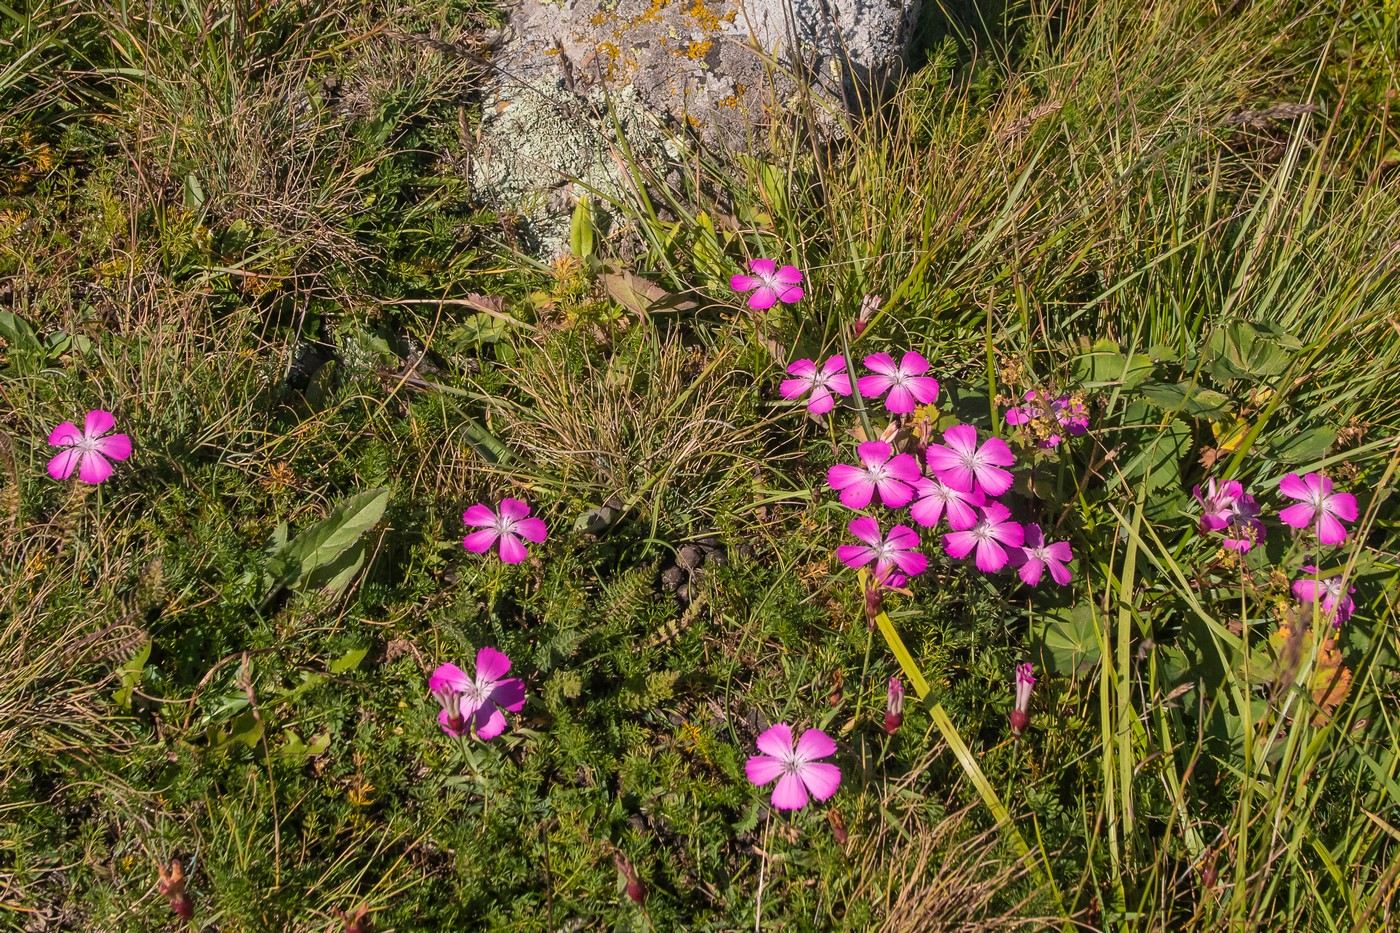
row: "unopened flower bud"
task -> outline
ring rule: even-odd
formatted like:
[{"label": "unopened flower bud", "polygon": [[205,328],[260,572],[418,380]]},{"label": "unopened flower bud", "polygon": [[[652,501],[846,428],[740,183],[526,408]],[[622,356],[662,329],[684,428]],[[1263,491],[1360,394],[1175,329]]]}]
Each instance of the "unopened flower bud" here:
[{"label": "unopened flower bud", "polygon": [[890,677],[887,690],[887,706],[884,719],[884,731],[892,736],[899,728],[903,721],[904,689],[900,676]]},{"label": "unopened flower bud", "polygon": [[1033,671],[1033,666],[1029,663],[1023,663],[1016,668],[1015,685],[1016,700],[1014,709],[1010,715],[1010,723],[1013,734],[1019,736],[1029,727],[1029,706],[1033,688],[1036,681]]}]

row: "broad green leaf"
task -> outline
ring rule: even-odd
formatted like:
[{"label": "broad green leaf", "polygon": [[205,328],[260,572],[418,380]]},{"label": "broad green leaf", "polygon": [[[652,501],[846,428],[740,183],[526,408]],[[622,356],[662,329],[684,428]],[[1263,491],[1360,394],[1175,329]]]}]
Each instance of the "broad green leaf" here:
[{"label": "broad green leaf", "polygon": [[578,199],[572,217],[570,239],[571,250],[574,256],[586,262],[593,254],[595,249],[595,226],[591,200],[585,195]]},{"label": "broad green leaf", "polygon": [[1087,387],[1121,385],[1125,388],[1132,388],[1140,384],[1152,374],[1154,364],[1152,359],[1141,353],[1125,355],[1114,340],[1099,340],[1091,348],[1074,360],[1073,367],[1075,379]]},{"label": "broad green leaf", "polygon": [[329,670],[331,674],[342,674],[358,668],[368,653],[368,647],[357,647],[349,650],[329,664]]},{"label": "broad green leaf", "polygon": [[363,559],[346,556],[365,533],[381,520],[389,499],[389,489],[377,488],[353,496],[336,506],[327,517],[286,544],[276,556],[285,560],[287,568],[281,580],[296,589],[344,587]]},{"label": "broad green leaf", "polygon": [[1281,443],[1271,445],[1270,453],[1280,464],[1291,465],[1310,462],[1322,459],[1337,439],[1337,430],[1331,427],[1321,426],[1304,431],[1285,435]]},{"label": "broad green leaf", "polygon": [[1230,415],[1232,408],[1230,400],[1222,393],[1190,383],[1154,383],[1142,384],[1138,389],[1142,397],[1150,403],[1170,412],[1179,412],[1191,417],[1199,417],[1213,420]]},{"label": "broad green leaf", "polygon": [[1207,370],[1214,379],[1224,382],[1235,378],[1252,381],[1280,375],[1287,370],[1296,352],[1302,349],[1302,345],[1284,330],[1271,325],[1255,325],[1245,321],[1237,321],[1215,330],[1207,345]]},{"label": "broad green leaf", "polygon": [[1032,625],[1032,640],[1039,643],[1041,663],[1049,670],[1062,675],[1071,675],[1097,662],[1100,656],[1100,641],[1092,607],[1082,603],[1070,609],[1050,610]]}]

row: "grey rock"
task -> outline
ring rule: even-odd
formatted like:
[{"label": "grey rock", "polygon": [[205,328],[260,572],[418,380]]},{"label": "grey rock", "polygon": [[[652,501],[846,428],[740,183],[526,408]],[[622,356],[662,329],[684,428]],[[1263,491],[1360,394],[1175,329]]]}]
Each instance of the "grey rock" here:
[{"label": "grey rock", "polygon": [[813,90],[817,115],[847,113],[902,70],[920,0],[564,0],[563,4],[534,0],[515,0],[501,44],[493,59],[496,84],[487,92],[473,182],[480,194],[525,215],[544,253],[558,252],[567,241],[568,218],[576,197],[589,191],[604,202],[634,196],[629,158],[664,178],[667,165],[680,161],[693,138],[710,147],[744,148],[776,120],[787,120],[804,88]]}]

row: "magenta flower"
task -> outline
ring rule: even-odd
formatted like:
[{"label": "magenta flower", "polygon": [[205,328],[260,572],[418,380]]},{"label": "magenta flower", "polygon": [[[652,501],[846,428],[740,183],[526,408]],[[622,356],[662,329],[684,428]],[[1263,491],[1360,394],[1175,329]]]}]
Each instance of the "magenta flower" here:
[{"label": "magenta flower", "polygon": [[1072,436],[1081,436],[1087,432],[1089,424],[1087,408],[1081,398],[1065,395],[1051,402],[1051,409],[1058,424]]},{"label": "magenta flower", "polygon": [[1039,419],[1044,416],[1044,409],[1032,403],[1038,398],[1038,393],[1034,390],[1029,390],[1024,393],[1024,399],[1028,404],[1008,409],[1004,416],[1007,423],[1016,426],[1023,426]]},{"label": "magenta flower", "polygon": [[1009,550],[1009,563],[1018,570],[1020,578],[1026,585],[1034,587],[1041,581],[1044,571],[1048,569],[1053,581],[1061,586],[1068,585],[1072,578],[1071,571],[1066,565],[1074,560],[1069,542],[1062,541],[1047,543],[1044,539],[1042,530],[1038,524],[1031,523],[1024,526],[1024,541],[1022,546]]},{"label": "magenta flower", "polygon": [[[1343,580],[1341,576],[1335,576],[1322,580],[1307,578],[1296,580],[1291,587],[1295,597],[1305,604],[1320,601],[1320,607],[1323,617],[1331,620],[1334,627],[1338,627],[1352,616],[1355,610],[1354,593],[1356,588],[1350,587],[1343,591]],[[1302,570],[1316,575],[1318,567],[1312,564],[1303,566]]]},{"label": "magenta flower", "polygon": [[1193,487],[1193,495],[1202,506],[1203,512],[1199,522],[1200,532],[1222,531],[1226,533],[1224,545],[1227,549],[1246,554],[1265,534],[1265,527],[1259,519],[1260,510],[1254,498],[1246,493],[1239,482],[1231,480],[1219,485],[1215,478],[1210,478],[1203,492],[1200,485]]},{"label": "magenta flower", "polygon": [[981,518],[971,529],[951,532],[944,535],[943,544],[946,554],[956,559],[963,559],[976,548],[975,562],[978,569],[986,573],[996,572],[1005,567],[1010,558],[1006,549],[1020,547],[1024,541],[1024,531],[1021,525],[1010,520],[1010,511],[999,502],[989,502],[982,509]]},{"label": "magenta flower", "polygon": [[1029,727],[1029,706],[1036,679],[1033,672],[1033,666],[1029,663],[1024,663],[1017,666],[1015,674],[1015,705],[1010,717],[1011,728],[1014,735],[1019,736]]},{"label": "magenta flower", "polygon": [[907,351],[897,365],[889,354],[881,352],[866,356],[863,363],[873,374],[861,377],[856,384],[861,397],[875,399],[888,392],[885,402],[886,410],[896,414],[906,414],[914,411],[917,405],[933,403],[938,397],[939,385],[936,379],[923,375],[930,369],[927,359],[915,351]]},{"label": "magenta flower", "polygon": [[493,647],[482,647],[475,656],[475,678],[470,678],[454,664],[444,663],[435,670],[429,679],[429,689],[442,707],[438,717],[441,728],[448,735],[458,737],[470,734],[483,741],[495,738],[505,730],[507,724],[502,709],[517,713],[525,703],[524,683],[518,678],[505,678],[511,667],[510,658]]},{"label": "magenta flower", "polygon": [[81,432],[72,422],[64,422],[53,429],[48,439],[49,445],[65,449],[49,460],[47,467],[49,475],[56,480],[66,480],[77,470],[79,478],[84,483],[95,485],[104,482],[114,471],[109,460],[124,461],[132,454],[132,445],[128,434],[109,434],[115,425],[115,417],[105,410],[93,410],[86,413],[84,428]]},{"label": "magenta flower", "polygon": [[806,359],[795,360],[786,370],[793,378],[783,380],[780,386],[780,393],[783,398],[793,400],[810,391],[807,409],[814,414],[826,414],[836,407],[833,393],[849,397],[852,392],[849,376],[845,373],[846,361],[842,356],[831,356],[818,368],[814,360]]},{"label": "magenta flower", "polygon": [[838,463],[830,467],[828,473],[828,485],[839,493],[840,502],[848,508],[859,509],[866,507],[877,490],[883,504],[890,508],[899,508],[909,503],[914,497],[914,483],[923,476],[915,457],[908,453],[894,454],[891,444],[881,441],[869,441],[859,445],[857,451],[861,467]]},{"label": "magenta flower", "polygon": [[839,546],[836,552],[839,559],[853,570],[875,561],[874,576],[877,583],[888,586],[894,583],[893,570],[897,569],[907,576],[917,576],[927,568],[927,557],[917,551],[920,543],[917,533],[903,524],[894,526],[886,537],[882,533],[879,524],[873,517],[861,516],[850,521],[848,528],[851,534],[865,544],[859,545],[848,544]]},{"label": "magenta flower", "polygon": [[885,733],[894,735],[902,724],[905,691],[900,677],[896,675],[890,678],[887,689],[887,708],[885,714],[883,726]]},{"label": "magenta flower", "polygon": [[1280,510],[1279,518],[1286,524],[1296,529],[1302,529],[1312,526],[1320,542],[1327,545],[1339,545],[1346,539],[1347,531],[1342,522],[1355,521],[1358,513],[1356,499],[1351,493],[1334,492],[1331,479],[1315,472],[1300,478],[1296,473],[1290,473],[1283,477],[1278,487],[1285,496],[1303,501]]},{"label": "magenta flower", "polygon": [[801,271],[791,265],[778,266],[773,259],[760,258],[749,261],[748,267],[752,275],[736,274],[730,278],[731,288],[737,292],[752,292],[747,301],[748,308],[755,310],[767,310],[777,302],[794,303],[804,297],[804,291],[799,285],[803,277]]},{"label": "magenta flower", "polygon": [[777,780],[771,799],[772,805],[779,810],[797,810],[806,806],[810,795],[819,801],[826,801],[836,792],[842,778],[838,766],[817,760],[834,754],[837,749],[835,742],[821,730],[807,729],[794,746],[792,731],[787,723],[777,723],[757,737],[756,744],[762,754],[749,757],[745,766],[746,777],[756,788]]},{"label": "magenta flower", "polygon": [[499,555],[502,561],[509,564],[521,563],[528,553],[520,538],[535,543],[541,543],[547,538],[547,527],[542,519],[530,517],[530,505],[518,499],[506,498],[499,503],[499,512],[481,503],[473,504],[463,514],[463,521],[468,526],[482,529],[468,534],[463,539],[464,548],[474,553],[486,553],[499,539]]},{"label": "magenta flower", "polygon": [[1010,472],[1001,468],[1015,464],[1015,458],[1007,444],[999,438],[989,437],[979,448],[976,428],[969,424],[959,424],[945,431],[943,435],[946,444],[932,444],[926,450],[926,460],[931,470],[945,485],[968,491],[979,490],[988,497],[1000,496],[1010,488],[1013,478]]},{"label": "magenta flower", "polygon": [[942,516],[946,514],[949,527],[954,530],[967,530],[977,523],[976,508],[983,506],[986,500],[983,494],[977,490],[967,491],[956,489],[935,478],[920,478],[914,485],[916,499],[910,507],[910,515],[917,523],[926,527],[935,527]]}]

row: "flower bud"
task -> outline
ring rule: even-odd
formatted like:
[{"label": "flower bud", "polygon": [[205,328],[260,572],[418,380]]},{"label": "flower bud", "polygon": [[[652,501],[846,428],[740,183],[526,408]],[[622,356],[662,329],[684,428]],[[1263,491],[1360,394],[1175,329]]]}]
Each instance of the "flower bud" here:
[{"label": "flower bud", "polygon": [[899,728],[903,721],[904,689],[900,676],[895,676],[890,678],[887,689],[887,706],[884,719],[884,731],[892,736]]},{"label": "flower bud", "polygon": [[1033,671],[1033,666],[1029,663],[1023,663],[1016,668],[1015,683],[1015,706],[1010,716],[1011,729],[1014,735],[1019,736],[1029,727],[1029,706],[1033,688],[1036,681]]}]

